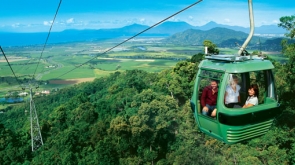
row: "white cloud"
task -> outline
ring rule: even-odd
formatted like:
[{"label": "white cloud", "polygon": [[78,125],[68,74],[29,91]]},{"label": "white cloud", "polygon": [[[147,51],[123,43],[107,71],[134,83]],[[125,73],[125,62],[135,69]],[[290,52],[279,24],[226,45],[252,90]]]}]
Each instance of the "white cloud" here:
[{"label": "white cloud", "polygon": [[48,26],[50,26],[51,25],[53,21],[43,21],[43,25]]},{"label": "white cloud", "polygon": [[15,23],[11,25],[11,27],[16,28],[25,27],[23,28],[28,27],[32,26],[30,25],[32,24],[23,24],[19,23]]},{"label": "white cloud", "polygon": [[145,18],[141,18],[140,21],[140,22],[144,22],[145,20]]},{"label": "white cloud", "polygon": [[168,20],[170,21],[175,21],[176,22],[181,21],[179,18],[173,17]]},{"label": "white cloud", "polygon": [[14,28],[18,28],[20,25],[20,23],[17,23],[10,25]]},{"label": "white cloud", "polygon": [[168,20],[172,21],[175,20],[175,17],[172,17]]},{"label": "white cloud", "polygon": [[279,22],[279,20],[273,20],[272,23],[278,24]]},{"label": "white cloud", "polygon": [[193,20],[193,16],[191,16],[187,17],[191,20]]},{"label": "white cloud", "polygon": [[75,22],[74,18],[69,18],[71,19],[66,20],[66,23],[71,24],[69,23],[74,23]]},{"label": "white cloud", "polygon": [[47,21],[43,21],[43,25],[47,26],[48,24],[49,26],[49,22]]},{"label": "white cloud", "polygon": [[261,21],[262,26],[263,25],[267,25],[268,24],[267,21]]},{"label": "white cloud", "polygon": [[228,18],[224,19],[225,22],[230,23],[232,21]]}]

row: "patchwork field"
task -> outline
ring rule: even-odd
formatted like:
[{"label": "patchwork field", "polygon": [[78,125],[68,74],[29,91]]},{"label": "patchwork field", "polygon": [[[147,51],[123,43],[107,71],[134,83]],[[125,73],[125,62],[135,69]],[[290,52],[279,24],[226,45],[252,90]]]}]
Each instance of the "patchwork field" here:
[{"label": "patchwork field", "polygon": [[[108,40],[102,41],[85,42],[54,44],[47,45],[44,52],[41,52],[43,46],[39,45],[18,47],[5,47],[3,48],[13,70],[22,84],[33,78],[37,80],[40,88],[43,89],[61,88],[81,82],[90,81],[100,77],[106,76],[117,71],[137,69],[144,70],[148,72],[158,72],[173,67],[178,61],[183,60],[190,59],[192,55],[199,53],[203,53],[203,46],[181,46],[162,43],[160,38],[144,38],[133,40],[117,47],[113,47],[125,39]],[[20,88],[20,86],[14,77],[10,68],[2,56],[0,59],[0,89],[1,87],[0,97],[10,90],[15,90]],[[264,52],[274,59],[281,61],[287,60],[278,52]],[[234,54],[239,50],[224,48],[220,48],[220,54]]]}]

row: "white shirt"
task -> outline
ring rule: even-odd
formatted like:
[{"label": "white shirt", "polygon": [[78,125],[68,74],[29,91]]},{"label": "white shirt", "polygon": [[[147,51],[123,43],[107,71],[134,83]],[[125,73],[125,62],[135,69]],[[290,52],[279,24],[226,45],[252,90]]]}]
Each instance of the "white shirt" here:
[{"label": "white shirt", "polygon": [[225,100],[225,104],[234,103],[235,103],[239,102],[238,98],[239,96],[239,92],[241,88],[239,85],[236,85],[236,90],[235,92],[229,84],[226,88],[226,92],[227,92]]},{"label": "white shirt", "polygon": [[258,98],[255,96],[250,96],[252,97],[249,96],[246,101],[245,105],[249,104],[249,103],[254,105],[258,105]]}]

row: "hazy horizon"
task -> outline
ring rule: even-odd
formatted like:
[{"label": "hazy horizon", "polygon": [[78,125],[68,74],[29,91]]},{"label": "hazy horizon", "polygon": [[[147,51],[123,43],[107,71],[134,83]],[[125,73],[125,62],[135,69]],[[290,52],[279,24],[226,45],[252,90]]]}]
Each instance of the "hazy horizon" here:
[{"label": "hazy horizon", "polygon": [[[165,0],[153,2],[145,0],[140,1],[130,0],[126,2],[114,0],[104,1],[99,2],[92,0],[88,0],[87,3],[81,3],[81,1],[73,0],[69,1],[62,1],[60,8],[53,26],[52,31],[62,31],[68,29],[99,29],[118,28],[134,24],[135,23],[150,26],[164,19],[197,1],[189,0],[185,1]],[[3,2],[1,5],[0,15],[2,16],[0,24],[0,31],[11,32],[48,32],[58,6],[60,0],[44,1],[33,0],[23,1],[12,0]],[[248,0],[238,0],[234,1],[224,0],[217,1],[209,0],[204,0],[196,5],[168,20],[177,22],[181,21],[186,22],[194,26],[201,26],[211,21],[224,25],[235,26],[249,27],[248,4]],[[253,1],[253,6],[255,22],[255,26],[259,27],[263,25],[275,25],[279,22],[279,18],[283,16],[295,15],[295,6],[289,5],[293,2],[290,0],[275,1],[275,3],[264,0]]]},{"label": "hazy horizon", "polygon": [[[221,26],[223,25],[235,27],[235,26],[237,27],[248,28],[250,27],[245,27],[236,25],[232,25],[220,24],[216,22],[212,21],[208,21],[210,22],[203,24],[205,25],[196,26],[192,25],[187,22],[183,21],[166,21],[167,24],[167,22],[171,22],[178,23],[176,22],[182,23],[186,23],[190,25],[196,27],[200,27],[208,25],[206,24],[214,23],[212,24],[216,23],[217,25],[221,25]],[[1,30],[0,28],[0,33],[48,33],[48,31],[34,32],[18,32],[12,31],[14,32],[8,31],[1,31]],[[53,31],[56,32],[62,32],[66,30],[102,30],[100,29],[92,28],[78,29],[72,28],[68,28],[70,29],[63,29],[60,31]],[[150,25],[146,25],[138,23],[132,23],[132,24],[121,26],[123,27],[110,28],[112,27],[108,28],[101,28],[104,29],[110,29],[123,28],[128,26],[137,25],[135,24],[139,25],[148,26]],[[264,26],[272,26],[270,25],[265,25],[257,26],[255,25],[256,29],[257,28]],[[277,24],[273,24],[271,25],[277,26]]]}]

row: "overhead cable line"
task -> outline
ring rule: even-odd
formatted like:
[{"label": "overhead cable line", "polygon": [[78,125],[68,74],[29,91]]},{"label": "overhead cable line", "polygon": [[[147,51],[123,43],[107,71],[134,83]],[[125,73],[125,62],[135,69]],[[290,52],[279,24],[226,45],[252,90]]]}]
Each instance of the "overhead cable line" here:
[{"label": "overhead cable line", "polygon": [[55,78],[59,78],[65,75],[87,63],[95,59],[100,55],[102,55],[121,45],[130,40],[147,31],[158,25],[180,13],[197,4],[201,2],[203,0],[200,0],[196,2],[177,12],[164,19],[157,23],[140,32],[124,41],[110,48],[102,53],[97,55],[93,58],[83,63],[78,66],[77,66],[69,71]]},{"label": "overhead cable line", "polygon": [[8,60],[1,46],[0,47],[1,51],[7,62],[15,78],[19,85],[21,85],[21,84],[17,78]]},{"label": "overhead cable line", "polygon": [[[17,73],[22,70],[24,66],[29,64],[30,63],[32,59],[31,59],[27,62],[22,63],[24,64],[19,64],[22,66],[16,70],[16,74]],[[29,69],[29,65],[26,69],[25,67],[24,70],[28,70]],[[20,77],[19,75],[18,77]]]},{"label": "overhead cable line", "polygon": [[[18,73],[20,70],[28,70],[30,68],[30,65],[27,64],[30,64],[30,62],[32,62],[31,64],[33,65],[34,63],[33,63],[33,58],[30,58],[28,61],[23,63],[22,66],[20,68],[16,70],[16,73]],[[23,69],[23,67],[28,65],[29,66]],[[20,77],[19,75],[18,77]],[[33,78],[33,75],[32,75]],[[30,76],[30,75],[29,76]]]},{"label": "overhead cable line", "polygon": [[57,15],[61,4],[62,2],[62,0],[60,0],[59,4],[56,11],[55,15],[50,27],[46,40],[43,46],[43,47],[40,57],[38,61],[37,66],[34,72],[33,77],[34,78],[39,65],[41,59],[46,46],[48,40],[51,32],[51,30],[55,21]]}]

